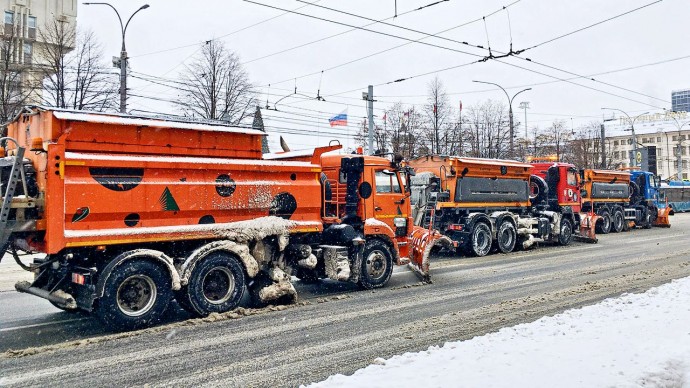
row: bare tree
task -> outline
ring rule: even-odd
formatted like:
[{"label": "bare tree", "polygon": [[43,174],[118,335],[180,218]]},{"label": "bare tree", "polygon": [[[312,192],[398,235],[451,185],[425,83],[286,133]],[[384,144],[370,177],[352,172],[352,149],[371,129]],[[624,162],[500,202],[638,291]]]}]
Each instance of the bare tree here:
[{"label": "bare tree", "polygon": [[508,111],[503,103],[491,100],[487,100],[486,102],[468,107],[464,120],[466,124],[464,133],[466,140],[467,154],[474,157],[493,158],[504,158],[508,156],[510,131],[509,128]]},{"label": "bare tree", "polygon": [[435,154],[448,154],[455,142],[457,125],[453,121],[454,113],[449,103],[443,84],[439,78],[435,77],[428,85],[428,98],[423,112],[426,119],[426,131],[424,131],[424,137],[431,147],[429,147]]},{"label": "bare tree", "polygon": [[50,106],[83,110],[104,111],[116,108],[115,96],[118,92],[117,80],[110,71],[104,62],[102,49],[93,32],[77,32],[74,27],[66,23],[55,20],[46,25],[38,34],[43,42],[37,50],[40,59],[45,62],[40,63],[43,75],[43,103]]},{"label": "bare tree", "polygon": [[201,54],[186,69],[181,75],[183,82],[187,85],[183,90],[177,103],[183,113],[190,116],[208,119],[221,120],[236,124],[251,115],[253,108],[256,104],[255,97],[247,74],[242,67],[237,55],[226,49],[222,43],[215,40],[210,40],[202,45]]},{"label": "bare tree", "polygon": [[[7,25],[6,23],[3,34],[0,38],[0,123],[6,123],[14,117],[21,107],[27,104],[32,95],[36,92],[35,83],[31,81],[33,75],[30,68],[30,58],[21,58],[21,39],[19,39],[19,30],[17,25]],[[29,59],[28,63],[21,59]]]}]

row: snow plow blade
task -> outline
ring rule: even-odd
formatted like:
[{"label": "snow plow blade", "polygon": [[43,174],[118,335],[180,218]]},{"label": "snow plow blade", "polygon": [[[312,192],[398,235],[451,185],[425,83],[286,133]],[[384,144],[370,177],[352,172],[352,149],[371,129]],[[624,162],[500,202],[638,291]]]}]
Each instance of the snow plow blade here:
[{"label": "snow plow blade", "polygon": [[452,241],[448,237],[441,234],[435,230],[431,230],[419,227],[415,227],[408,239],[410,246],[410,260],[409,267],[422,277],[422,282],[431,283],[429,268],[429,258],[432,248],[438,246],[453,247]]},{"label": "snow plow blade", "polygon": [[594,243],[598,242],[595,232],[595,226],[599,216],[593,213],[586,213],[581,215],[581,219],[579,229],[579,233],[574,236],[577,240],[585,242]]},{"label": "snow plow blade", "polygon": [[657,217],[652,226],[670,228],[670,221],[669,217],[672,210],[673,209],[669,206],[664,207],[666,208],[659,208],[658,211]]}]

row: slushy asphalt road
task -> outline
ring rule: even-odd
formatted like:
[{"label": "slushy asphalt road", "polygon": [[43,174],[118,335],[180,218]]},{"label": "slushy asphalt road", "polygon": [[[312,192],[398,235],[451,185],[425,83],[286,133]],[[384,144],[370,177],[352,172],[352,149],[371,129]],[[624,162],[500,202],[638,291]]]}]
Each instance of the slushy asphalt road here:
[{"label": "slushy asphalt road", "polygon": [[[638,292],[690,274],[690,213],[671,217],[672,229],[634,230],[626,233],[602,235],[598,244],[574,243],[569,247],[546,246],[533,250],[475,258],[438,257],[432,260],[432,285],[420,285],[415,275],[403,268],[398,268],[387,288],[374,291],[358,291],[355,286],[327,281],[317,285],[298,285],[302,304],[282,310],[210,322],[190,321],[185,313],[173,308],[168,323],[149,330],[123,334],[111,334],[95,320],[84,315],[61,312],[39,298],[10,291],[0,291],[0,353],[0,382],[0,386],[54,385],[77,386],[126,385],[185,386],[201,384],[231,386],[295,386],[321,380],[335,373],[351,373],[378,358],[406,352],[424,350],[429,346],[484,334],[503,327],[530,321],[571,308],[589,304],[626,292]],[[5,350],[42,346],[19,356]],[[10,265],[3,261],[0,268]]]}]

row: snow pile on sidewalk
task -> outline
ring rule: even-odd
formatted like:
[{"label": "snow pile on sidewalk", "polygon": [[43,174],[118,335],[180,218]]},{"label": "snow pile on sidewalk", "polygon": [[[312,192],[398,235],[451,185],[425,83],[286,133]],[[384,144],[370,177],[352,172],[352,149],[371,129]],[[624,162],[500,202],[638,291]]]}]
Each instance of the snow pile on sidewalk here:
[{"label": "snow pile on sidewalk", "polygon": [[469,340],[447,343],[442,347],[431,347],[426,351],[395,356],[388,360],[376,359],[374,364],[358,371],[351,376],[335,375],[320,383],[311,385],[321,387],[356,386],[379,387],[610,387],[690,387],[690,278],[684,278],[650,290],[642,294],[626,294],[620,297],[606,300],[596,305],[570,310],[552,317],[544,317],[532,323],[522,324]]}]

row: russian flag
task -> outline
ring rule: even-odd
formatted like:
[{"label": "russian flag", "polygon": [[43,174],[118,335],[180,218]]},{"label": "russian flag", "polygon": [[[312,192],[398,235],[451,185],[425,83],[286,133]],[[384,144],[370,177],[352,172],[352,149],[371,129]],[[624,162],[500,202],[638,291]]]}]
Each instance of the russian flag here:
[{"label": "russian flag", "polygon": [[329,119],[329,122],[331,127],[338,126],[347,126],[347,110],[346,110],[341,113]]}]

